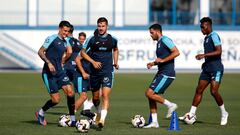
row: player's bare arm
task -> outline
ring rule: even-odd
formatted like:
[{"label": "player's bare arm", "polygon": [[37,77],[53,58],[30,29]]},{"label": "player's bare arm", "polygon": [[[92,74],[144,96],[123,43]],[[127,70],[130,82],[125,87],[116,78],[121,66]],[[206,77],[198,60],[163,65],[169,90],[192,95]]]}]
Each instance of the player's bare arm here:
[{"label": "player's bare arm", "polygon": [[118,60],[119,52],[118,48],[114,48],[113,51],[113,57],[114,63],[113,66],[116,67],[114,68],[118,70],[119,69]]},{"label": "player's bare arm", "polygon": [[195,56],[197,60],[200,60],[206,57],[210,57],[217,56],[221,55],[222,52],[222,48],[220,44],[219,46],[215,46],[215,51],[209,53],[203,54],[199,54]]},{"label": "player's bare arm", "polygon": [[81,73],[84,79],[88,79],[89,78],[89,74],[87,74],[82,66],[81,59],[82,61],[82,57],[81,56],[77,56],[75,60],[75,62],[77,66],[77,67]]},{"label": "player's bare arm", "polygon": [[90,58],[86,52],[86,49],[83,48],[80,53],[82,57],[91,63],[94,67],[94,68],[99,69],[103,66],[102,65],[101,62],[98,62],[94,61],[91,57]]},{"label": "player's bare arm", "polygon": [[162,59],[163,58],[156,58],[154,62],[157,63],[162,63],[167,62],[174,59],[175,58],[180,55],[179,51],[175,45],[171,50],[171,54],[168,56]]},{"label": "player's bare arm", "polygon": [[54,66],[52,64],[48,59],[45,54],[46,49],[43,47],[41,47],[38,52],[38,54],[42,60],[46,63],[47,63],[48,66],[50,71],[53,72],[55,72],[56,71]]}]

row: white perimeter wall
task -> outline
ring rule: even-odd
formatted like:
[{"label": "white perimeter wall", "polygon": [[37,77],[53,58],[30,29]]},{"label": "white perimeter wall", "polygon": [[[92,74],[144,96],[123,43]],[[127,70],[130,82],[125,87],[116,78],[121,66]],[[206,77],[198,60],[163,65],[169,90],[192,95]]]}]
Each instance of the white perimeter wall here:
[{"label": "white perimeter wall", "polygon": [[[145,31],[110,31],[108,32],[118,39],[118,45],[120,52],[119,60],[119,64],[121,69],[146,69],[146,65],[149,61],[153,61],[155,58],[155,47],[156,42],[153,42],[147,30]],[[200,69],[201,65],[204,61],[199,61],[195,60],[195,55],[203,51],[203,47],[202,43],[204,37],[200,31],[164,31],[163,34],[171,38],[177,46],[180,51],[180,56],[176,60],[175,65],[177,69]],[[222,57],[225,69],[229,69],[240,70],[240,32],[218,31],[217,32],[220,36],[222,40],[223,46],[222,44],[223,50]],[[7,31],[0,31],[6,33],[28,46],[32,48],[36,51],[40,48],[44,41],[46,37],[57,32],[58,31],[36,30],[30,30],[26,31],[22,30],[9,30]],[[37,65],[40,67],[44,64],[40,58],[35,60]],[[85,31],[87,34],[87,36],[91,35],[94,31]],[[76,30],[74,34],[77,38],[77,34],[81,31]]]}]

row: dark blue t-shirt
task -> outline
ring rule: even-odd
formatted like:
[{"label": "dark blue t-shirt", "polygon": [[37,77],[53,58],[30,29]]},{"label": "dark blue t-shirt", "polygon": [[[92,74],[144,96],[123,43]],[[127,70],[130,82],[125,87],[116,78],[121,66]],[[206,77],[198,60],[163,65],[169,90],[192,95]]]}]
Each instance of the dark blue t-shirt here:
[{"label": "dark blue t-shirt", "polygon": [[[171,53],[171,49],[175,46],[171,39],[166,36],[162,36],[157,43],[156,55],[157,57],[162,59],[170,55]],[[158,73],[166,75],[171,77],[175,77],[174,60],[174,59],[167,62],[161,63],[158,64]]]},{"label": "dark blue t-shirt", "polygon": [[113,72],[113,59],[112,52],[113,48],[117,48],[117,39],[113,37],[109,34],[101,36],[98,35],[92,36],[87,39],[83,47],[84,49],[89,48],[91,52],[91,53],[90,57],[94,60],[102,63],[102,68],[100,69],[95,69],[92,65],[90,66],[91,74],[99,74]]},{"label": "dark blue t-shirt", "polygon": [[[202,69],[209,72],[219,71],[223,71],[224,70],[223,65],[221,61],[221,56],[215,56],[213,57],[207,57],[206,56],[205,61],[202,66]],[[204,38],[204,52],[205,54],[208,53],[215,51],[215,46],[221,46],[221,40],[217,33],[216,32],[212,32]]]},{"label": "dark blue t-shirt", "polygon": [[[44,47],[46,50],[46,56],[56,69],[56,73],[53,74],[56,75],[63,73],[62,63],[61,65],[63,55],[66,50],[66,46],[69,46],[69,42],[64,39],[63,39],[57,34],[50,36],[46,38],[44,43],[42,47]],[[48,72],[50,73],[49,69],[47,64],[45,62],[43,69],[44,72]]]},{"label": "dark blue t-shirt", "polygon": [[82,44],[76,39],[73,37],[68,37],[67,39],[72,47],[72,51],[73,51],[70,57],[65,63],[64,68],[67,70],[74,70],[75,72],[76,68],[76,65],[75,60],[82,48]]}]

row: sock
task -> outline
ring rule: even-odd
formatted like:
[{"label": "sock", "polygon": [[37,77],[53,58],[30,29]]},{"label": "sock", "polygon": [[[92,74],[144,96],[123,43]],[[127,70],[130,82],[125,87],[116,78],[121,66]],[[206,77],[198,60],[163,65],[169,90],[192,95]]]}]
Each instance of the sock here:
[{"label": "sock", "polygon": [[[48,100],[42,108],[42,111],[45,112],[50,108],[56,105],[57,105],[57,103],[53,103],[51,99],[49,100]],[[44,113],[43,112],[43,114],[44,114]]]},{"label": "sock", "polygon": [[219,105],[221,112],[222,115],[227,113],[225,109],[225,107],[223,103],[220,107]]},{"label": "sock", "polygon": [[93,104],[92,100],[85,100],[85,102],[83,104],[83,110],[91,110],[91,108],[92,108],[94,104]]},{"label": "sock", "polygon": [[191,106],[190,113],[195,114],[197,109],[197,107],[193,106]]},{"label": "sock", "polygon": [[105,119],[107,115],[107,110],[103,109],[102,111],[101,109],[101,115],[100,119],[101,121],[105,121]]},{"label": "sock", "polygon": [[38,115],[44,116],[44,112],[42,108],[41,108],[38,113],[40,114]]},{"label": "sock", "polygon": [[97,100],[93,100],[93,103],[97,111],[97,113],[101,113],[100,100],[98,98]]},{"label": "sock", "polygon": [[76,121],[75,115],[70,115],[71,122],[72,121]]},{"label": "sock", "polygon": [[166,99],[165,99],[163,103],[163,104],[167,106],[168,108],[172,106],[172,103]]},{"label": "sock", "polygon": [[71,96],[67,96],[67,104],[69,111],[70,116],[71,115],[75,115],[75,111],[74,113],[75,107],[75,97],[73,96],[69,97]]},{"label": "sock", "polygon": [[157,113],[151,113],[152,118],[152,122],[154,122],[158,123],[157,117]]}]

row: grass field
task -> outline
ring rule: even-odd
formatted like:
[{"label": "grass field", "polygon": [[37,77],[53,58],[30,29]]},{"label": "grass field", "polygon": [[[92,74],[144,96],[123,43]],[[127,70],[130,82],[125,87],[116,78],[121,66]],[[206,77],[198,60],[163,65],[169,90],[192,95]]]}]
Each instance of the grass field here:
[{"label": "grass field", "polygon": [[[149,115],[148,106],[148,102],[144,94],[145,89],[146,89],[151,81],[154,74],[116,74],[114,86],[111,96],[111,103],[109,112],[106,121],[106,125],[102,131],[97,131],[91,128],[87,134],[92,135],[240,135],[240,74],[225,74],[222,81],[222,85],[220,91],[224,99],[226,108],[230,115],[228,124],[225,126],[220,126],[220,111],[211,95],[210,94],[209,89],[205,91],[203,99],[197,111],[197,123],[193,125],[187,125],[179,121],[181,131],[168,131],[170,120],[164,118],[168,109],[163,105],[158,105],[158,120],[161,128],[156,129],[139,129],[133,128],[130,122],[132,117],[136,114],[142,114],[147,121]],[[76,132],[76,128],[63,128],[57,126],[59,116],[67,112],[66,99],[63,95],[62,100],[60,104],[46,113],[46,118],[48,122],[48,125],[44,127],[37,124],[34,114],[34,112],[42,106],[45,101],[49,99],[47,92],[42,82],[40,73],[0,73],[0,82],[1,86],[0,95],[0,135],[76,135],[81,133]],[[179,107],[177,110],[178,115],[182,115],[188,111],[189,111],[198,78],[198,74],[177,74],[177,78],[165,93],[165,97],[171,101],[176,102]]]}]

